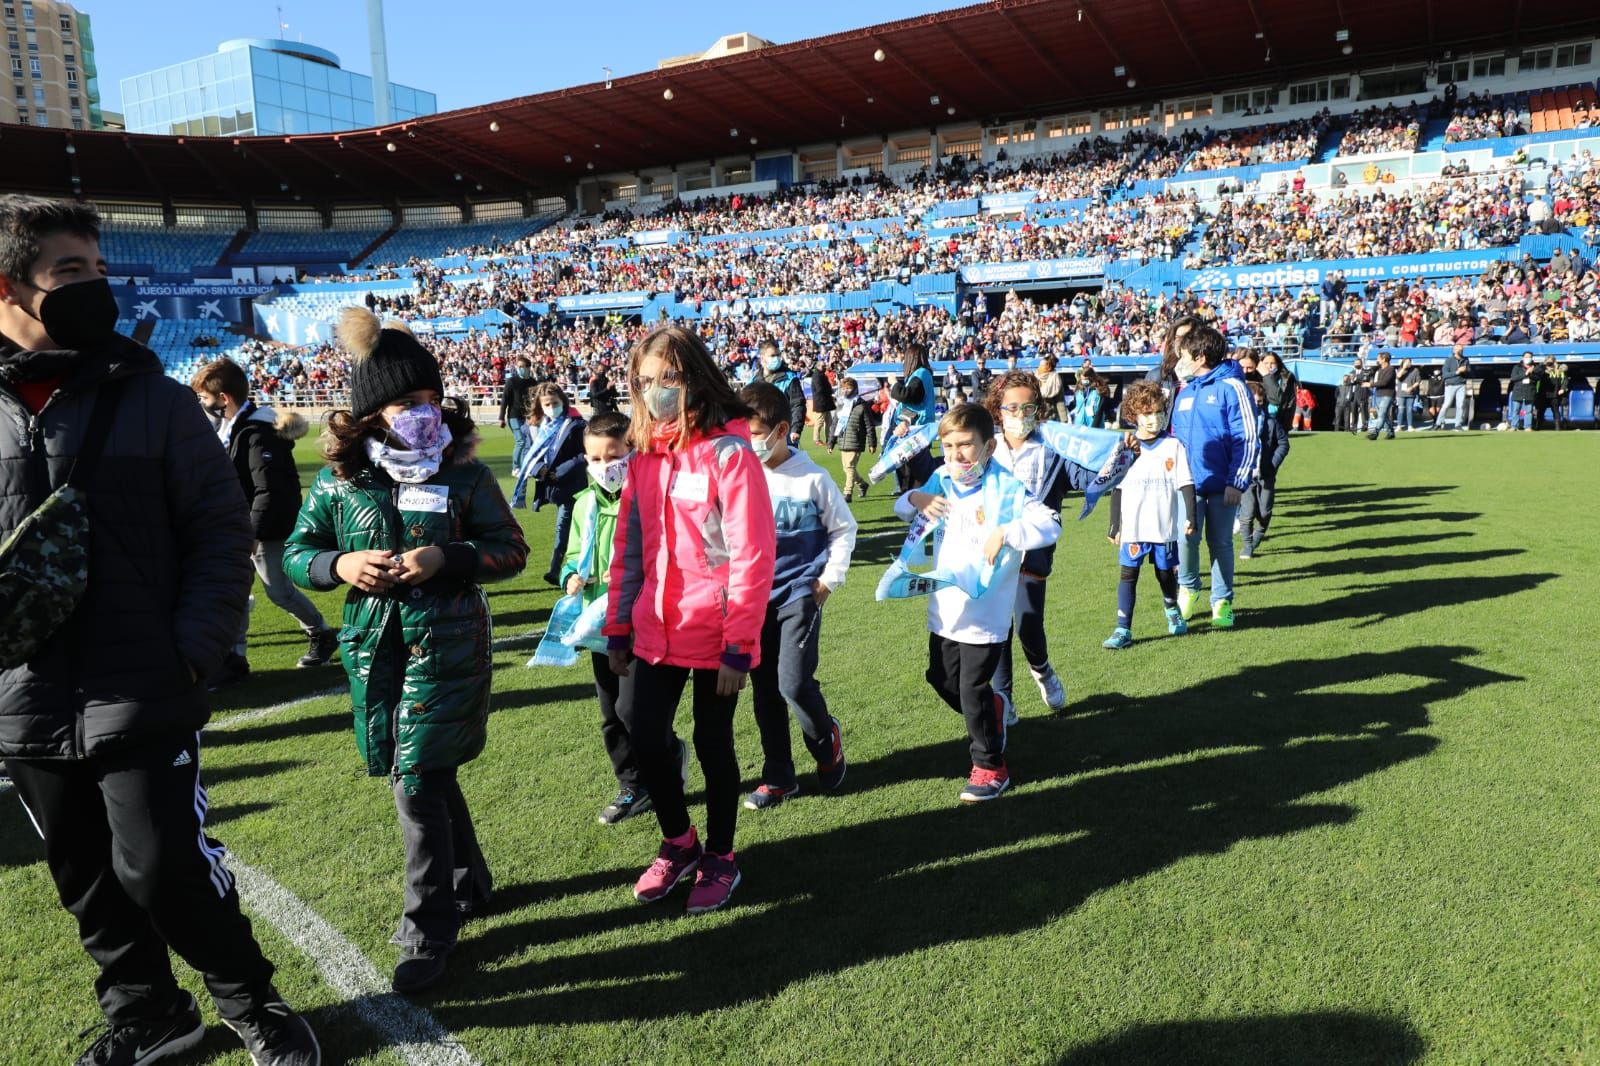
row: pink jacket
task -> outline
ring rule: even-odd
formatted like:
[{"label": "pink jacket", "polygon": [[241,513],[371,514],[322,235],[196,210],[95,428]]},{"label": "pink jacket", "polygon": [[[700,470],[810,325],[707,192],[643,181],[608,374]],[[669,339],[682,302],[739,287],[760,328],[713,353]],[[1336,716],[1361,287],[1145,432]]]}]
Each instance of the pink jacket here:
[{"label": "pink jacket", "polygon": [[751,448],[746,423],[738,419],[722,429],[694,439],[684,451],[656,448],[632,457],[620,501],[610,573],[610,598],[604,632],[613,650],[629,648],[647,663],[713,670],[724,664],[746,671],[759,662],[760,636],[773,579],[776,537],[773,513],[763,467]]}]

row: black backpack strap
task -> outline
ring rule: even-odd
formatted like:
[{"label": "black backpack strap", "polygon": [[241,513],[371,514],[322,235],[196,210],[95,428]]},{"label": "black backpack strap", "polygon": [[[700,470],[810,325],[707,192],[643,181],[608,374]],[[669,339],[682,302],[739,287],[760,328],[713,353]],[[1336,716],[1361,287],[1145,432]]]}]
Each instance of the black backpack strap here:
[{"label": "black backpack strap", "polygon": [[66,484],[81,490],[91,481],[97,468],[115,416],[117,403],[121,392],[121,381],[113,381],[103,385],[97,390],[89,421],[85,429],[79,452],[68,475]]}]

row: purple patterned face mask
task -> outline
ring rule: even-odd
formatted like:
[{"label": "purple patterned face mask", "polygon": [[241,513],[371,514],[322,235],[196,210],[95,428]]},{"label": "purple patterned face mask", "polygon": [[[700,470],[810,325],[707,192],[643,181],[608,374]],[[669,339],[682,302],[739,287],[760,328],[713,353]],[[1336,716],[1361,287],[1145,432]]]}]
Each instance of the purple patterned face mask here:
[{"label": "purple patterned face mask", "polygon": [[388,419],[390,433],[410,450],[422,452],[430,451],[438,445],[443,427],[442,411],[437,405],[427,404],[410,408]]}]

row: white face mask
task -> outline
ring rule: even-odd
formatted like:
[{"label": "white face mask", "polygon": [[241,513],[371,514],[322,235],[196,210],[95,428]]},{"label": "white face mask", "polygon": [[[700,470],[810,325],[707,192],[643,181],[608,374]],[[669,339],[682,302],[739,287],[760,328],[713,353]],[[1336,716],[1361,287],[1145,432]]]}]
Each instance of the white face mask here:
[{"label": "white face mask", "polygon": [[606,461],[588,461],[587,466],[589,476],[600,489],[609,494],[614,494],[620,490],[624,483],[631,454],[616,460]]},{"label": "white face mask", "polygon": [[542,407],[545,418],[550,419],[558,418],[562,413],[561,408],[557,405],[542,405]]},{"label": "white face mask", "polygon": [[775,449],[776,443],[777,430],[775,429],[764,437],[752,439],[752,448],[759,460],[765,463],[770,457]]},{"label": "white face mask", "polygon": [[1174,368],[1174,372],[1179,381],[1186,382],[1195,377],[1199,368],[1186,357],[1181,357]]},{"label": "white face mask", "polygon": [[1136,416],[1136,425],[1140,435],[1152,438],[1159,435],[1166,426],[1166,414],[1160,411]]}]

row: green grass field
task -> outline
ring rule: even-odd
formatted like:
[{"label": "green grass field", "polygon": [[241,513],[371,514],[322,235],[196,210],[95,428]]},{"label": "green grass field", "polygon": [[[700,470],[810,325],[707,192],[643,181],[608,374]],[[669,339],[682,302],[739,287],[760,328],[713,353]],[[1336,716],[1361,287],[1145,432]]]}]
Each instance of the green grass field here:
[{"label": "green grass field", "polygon": [[[826,608],[820,679],[843,728],[851,769],[841,795],[804,798],[761,816],[741,811],[738,848],[745,881],[726,912],[689,919],[680,895],[654,908],[634,903],[629,889],[659,840],[650,817],[606,829],[593,817],[613,792],[588,668],[526,670],[531,642],[496,653],[496,706],[487,753],[462,773],[499,891],[493,913],[467,927],[446,983],[419,1001],[481,1062],[1600,1063],[1600,774],[1593,603],[1600,434],[1415,434],[1377,443],[1338,434],[1298,437],[1280,482],[1279,518],[1260,556],[1239,566],[1238,629],[1165,637],[1154,581],[1144,576],[1134,648],[1113,654],[1098,647],[1113,625],[1117,568],[1101,514],[1066,529],[1050,596],[1052,655],[1073,700],[1068,716],[1050,717],[1025,677],[1009,752],[1016,788],[997,803],[966,809],[955,798],[968,767],[962,723],[926,689],[924,605],[872,602],[873,585],[902,536],[884,484],[856,508],[862,527],[852,579]],[[305,901],[388,974],[400,898],[401,844],[387,787],[363,775],[341,698],[327,696],[209,737],[205,757],[215,836]],[[0,1062],[70,1062],[79,1029],[97,1022],[92,969],[51,889],[38,840],[13,796],[0,812]],[[341,683],[340,670],[295,671],[304,642],[288,618],[257,595],[250,684],[218,698],[218,716],[304,698]],[[315,963],[258,920],[285,994],[318,1025],[330,1062],[399,1062],[320,979]],[[524,514],[533,554],[525,577],[493,590],[500,639],[536,631],[557,594],[541,586],[553,518]],[[245,1063],[233,1035],[215,1024],[196,1062]],[[740,762],[752,787],[761,761],[751,715],[739,715]],[[490,428],[483,453],[503,470],[509,438]]]}]

